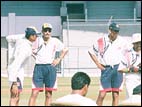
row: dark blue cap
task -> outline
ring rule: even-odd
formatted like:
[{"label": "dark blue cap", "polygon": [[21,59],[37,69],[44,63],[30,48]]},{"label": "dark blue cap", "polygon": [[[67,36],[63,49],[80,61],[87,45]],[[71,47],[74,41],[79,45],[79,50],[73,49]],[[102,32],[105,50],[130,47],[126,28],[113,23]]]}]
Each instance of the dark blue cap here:
[{"label": "dark blue cap", "polygon": [[119,32],[120,28],[118,24],[114,23],[112,23],[109,25],[109,29],[115,31],[115,32]]},{"label": "dark blue cap", "polygon": [[25,31],[25,34],[28,39],[30,36],[31,35],[36,35],[36,36],[40,35],[40,34],[35,27],[27,27]]}]

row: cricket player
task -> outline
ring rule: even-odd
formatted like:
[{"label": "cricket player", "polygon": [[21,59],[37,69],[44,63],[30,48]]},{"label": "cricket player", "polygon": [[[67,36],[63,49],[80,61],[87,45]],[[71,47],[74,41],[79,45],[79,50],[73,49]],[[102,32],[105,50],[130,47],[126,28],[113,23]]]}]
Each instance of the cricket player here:
[{"label": "cricket player", "polygon": [[118,69],[120,72],[124,72],[125,73],[125,77],[126,93],[126,99],[132,96],[133,90],[137,85],[141,84],[141,34],[139,33],[134,33],[132,36],[132,41],[133,47],[125,53],[123,58],[120,64]]},{"label": "cricket player", "polygon": [[[59,64],[66,54],[67,54],[68,50],[60,40],[51,36],[52,29],[52,25],[49,23],[44,23],[42,26],[42,33],[43,35],[39,38],[38,43],[38,47],[39,48],[35,49],[34,53],[36,61],[35,67],[34,68],[33,77],[32,92],[29,101],[29,106],[35,106],[36,99],[39,93],[40,92],[44,90],[45,87],[45,105],[48,106],[50,105],[52,97],[52,91],[57,89],[56,84],[56,71],[57,71],[55,66]],[[55,54],[57,51],[60,52],[60,56],[57,58],[55,58]]]},{"label": "cricket player", "polygon": [[97,40],[96,41],[92,47],[88,52],[91,58],[97,66],[101,71],[100,85],[100,89],[96,104],[97,103],[98,106],[102,106],[104,98],[105,98],[107,92],[112,92],[112,106],[116,106],[118,105],[119,97],[119,91],[121,91],[121,88],[123,80],[123,73],[117,71],[123,51],[124,51],[127,44],[124,43],[126,43],[122,37],[118,35],[119,33],[120,28],[118,24],[114,23],[110,23],[108,31],[109,33],[105,35]]},{"label": "cricket player", "polygon": [[[8,66],[8,78],[10,85],[10,95],[11,93],[10,98],[9,105],[12,106],[18,106],[19,104],[20,96],[20,92],[21,92],[23,88],[24,74],[24,68],[23,70],[24,65],[29,57],[32,55],[32,41],[33,43],[36,39],[38,35],[38,32],[36,28],[32,26],[28,27],[27,27],[25,31],[25,38],[17,40],[12,56],[10,60],[10,62]],[[9,36],[6,37],[7,41],[14,41],[11,39],[15,39],[13,37]]]},{"label": "cricket player", "polygon": [[93,100],[89,98],[85,97],[88,91],[89,86],[91,81],[90,77],[85,73],[83,72],[78,72],[74,74],[71,80],[71,86],[72,90],[71,94],[69,94],[65,96],[61,97],[55,100],[57,101],[54,102],[61,104],[59,103],[68,104],[75,104],[81,106],[97,106],[96,102]]}]

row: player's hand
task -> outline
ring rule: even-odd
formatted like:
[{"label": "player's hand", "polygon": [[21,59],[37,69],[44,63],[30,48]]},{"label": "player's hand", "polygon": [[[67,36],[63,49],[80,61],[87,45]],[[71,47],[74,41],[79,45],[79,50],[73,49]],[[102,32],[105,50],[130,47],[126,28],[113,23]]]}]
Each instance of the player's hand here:
[{"label": "player's hand", "polygon": [[58,65],[60,63],[61,59],[59,58],[55,59],[54,59],[51,65],[54,66]]},{"label": "player's hand", "polygon": [[11,93],[11,95],[13,98],[18,96],[18,87],[17,83],[13,83],[11,87],[11,91],[10,89]]},{"label": "player's hand", "polygon": [[100,70],[104,70],[105,68],[103,65],[99,64],[97,66]]},{"label": "player's hand", "polygon": [[135,67],[130,67],[130,72],[135,72],[135,73],[139,71],[139,68]]}]

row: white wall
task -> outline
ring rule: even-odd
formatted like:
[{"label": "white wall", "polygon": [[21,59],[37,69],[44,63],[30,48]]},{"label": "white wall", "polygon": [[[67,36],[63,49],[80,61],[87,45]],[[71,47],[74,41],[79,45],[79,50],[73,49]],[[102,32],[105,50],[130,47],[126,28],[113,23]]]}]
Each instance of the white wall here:
[{"label": "white wall", "polygon": [[33,26],[37,27],[38,30],[41,31],[42,24],[47,22],[52,24],[53,28],[52,33],[53,36],[60,36],[62,35],[62,31],[61,18],[60,16],[17,16],[15,15],[14,17],[14,13],[10,13],[8,17],[1,17],[1,36],[5,36],[15,34],[22,34],[26,32],[24,32],[26,28],[26,27],[31,26]]}]

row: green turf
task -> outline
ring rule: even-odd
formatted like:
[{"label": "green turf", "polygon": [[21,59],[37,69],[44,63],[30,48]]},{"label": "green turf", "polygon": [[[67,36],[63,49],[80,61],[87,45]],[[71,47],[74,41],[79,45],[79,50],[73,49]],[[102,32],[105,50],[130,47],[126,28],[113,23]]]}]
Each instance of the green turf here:
[{"label": "green turf", "polygon": [[[52,96],[53,101],[60,97],[70,93],[71,91],[70,84],[71,78],[69,77],[58,77],[58,90],[54,92],[53,93],[53,98]],[[28,101],[31,93],[31,80],[32,82],[31,78],[25,78],[24,84],[24,88],[22,93],[21,94],[19,106],[26,106],[28,105]],[[8,106],[9,104],[9,92],[8,79],[3,77],[1,77],[1,106]],[[86,97],[93,98],[91,99],[96,100],[98,95],[99,89],[99,78],[97,77],[91,77],[91,83],[89,87],[89,90]],[[41,92],[38,97],[36,103],[37,106],[44,106],[44,92]],[[108,93],[105,98],[104,101],[103,105],[109,106],[109,105],[111,106],[112,99],[111,97],[111,93]],[[125,99],[125,90],[124,88],[122,92],[120,92],[120,102]]]}]

